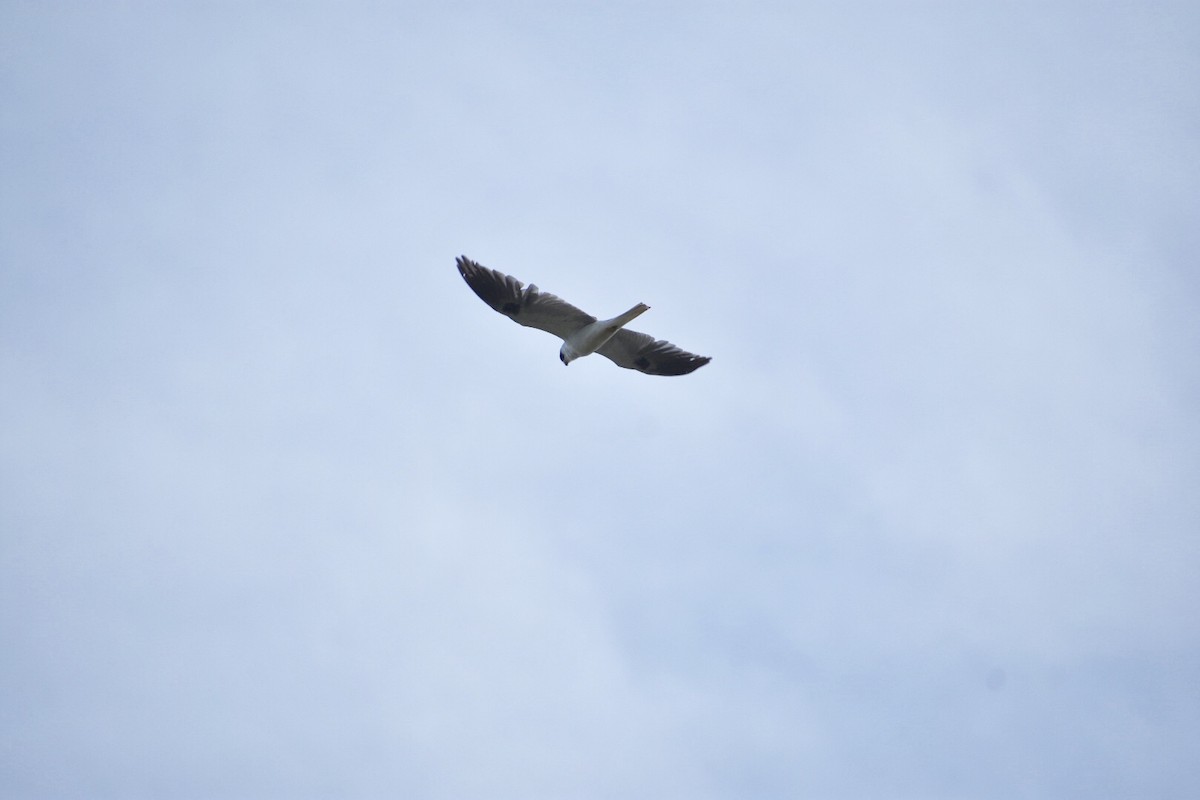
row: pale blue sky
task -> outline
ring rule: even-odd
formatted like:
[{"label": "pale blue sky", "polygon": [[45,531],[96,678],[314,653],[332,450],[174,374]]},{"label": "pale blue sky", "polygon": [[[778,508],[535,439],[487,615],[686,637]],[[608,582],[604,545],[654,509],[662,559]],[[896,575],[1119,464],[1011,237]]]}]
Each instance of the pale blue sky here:
[{"label": "pale blue sky", "polygon": [[[0,793],[7,797],[834,798],[1193,797],[1200,793],[1200,321],[1200,15],[1190,3],[905,4],[4,3],[0,8]],[[563,368],[553,337],[514,325],[482,305],[453,268],[462,253],[606,316],[642,300],[653,307],[633,326],[715,359],[690,377],[654,379],[591,357]]]}]

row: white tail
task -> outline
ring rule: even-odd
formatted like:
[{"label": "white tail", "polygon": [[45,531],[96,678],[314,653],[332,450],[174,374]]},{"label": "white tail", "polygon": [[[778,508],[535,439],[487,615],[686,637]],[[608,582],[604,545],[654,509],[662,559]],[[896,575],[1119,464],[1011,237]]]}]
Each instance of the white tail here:
[{"label": "white tail", "polygon": [[643,303],[639,303],[631,309],[607,322],[619,328],[624,326],[650,308],[649,306]]}]

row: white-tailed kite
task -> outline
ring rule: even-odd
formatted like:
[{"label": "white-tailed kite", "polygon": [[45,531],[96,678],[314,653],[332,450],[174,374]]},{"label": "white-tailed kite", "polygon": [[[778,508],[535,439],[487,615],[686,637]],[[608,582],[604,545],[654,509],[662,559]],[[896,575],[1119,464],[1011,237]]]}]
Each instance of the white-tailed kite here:
[{"label": "white-tailed kite", "polygon": [[626,324],[650,308],[641,302],[628,311],[611,319],[599,320],[550,293],[542,292],[533,284],[527,286],[513,277],[485,267],[463,256],[456,259],[460,274],[477,295],[491,307],[519,324],[544,330],[563,339],[559,357],[565,365],[578,358],[597,352],[622,367],[653,375],[685,375],[710,362],[710,358],[691,354],[664,340],[657,340],[646,334],[624,329]]}]

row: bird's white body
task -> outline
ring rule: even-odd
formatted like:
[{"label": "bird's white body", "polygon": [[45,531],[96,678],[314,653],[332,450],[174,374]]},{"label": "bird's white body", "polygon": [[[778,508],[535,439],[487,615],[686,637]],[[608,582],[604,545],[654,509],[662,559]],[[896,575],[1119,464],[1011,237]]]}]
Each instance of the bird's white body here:
[{"label": "bird's white body", "polygon": [[651,307],[643,303],[639,303],[625,313],[608,320],[599,320],[584,326],[567,337],[560,349],[560,360],[567,365],[573,360],[591,354],[608,342],[624,326]]}]

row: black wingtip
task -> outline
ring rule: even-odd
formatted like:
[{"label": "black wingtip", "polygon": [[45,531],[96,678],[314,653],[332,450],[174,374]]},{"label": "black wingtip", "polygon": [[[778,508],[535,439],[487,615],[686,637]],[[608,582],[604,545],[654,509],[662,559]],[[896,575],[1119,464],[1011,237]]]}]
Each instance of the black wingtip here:
[{"label": "black wingtip", "polygon": [[486,272],[494,272],[489,270],[471,259],[463,255],[456,258],[456,265],[461,276],[465,280],[475,288],[478,282]]},{"label": "black wingtip", "polygon": [[711,357],[695,356],[687,362],[680,364],[677,372],[668,373],[674,375],[684,375],[689,374],[706,365],[711,361]]},{"label": "black wingtip", "polygon": [[644,364],[639,362],[648,361],[644,358],[635,363],[636,368],[648,374],[662,376],[680,376],[690,374],[711,361],[711,357],[691,356],[690,357],[678,358],[664,363],[652,364],[648,363]]},{"label": "black wingtip", "polygon": [[521,310],[524,299],[523,284],[516,279],[496,270],[488,268],[464,256],[459,256],[456,262],[460,275],[475,294],[493,309],[514,319]]}]

